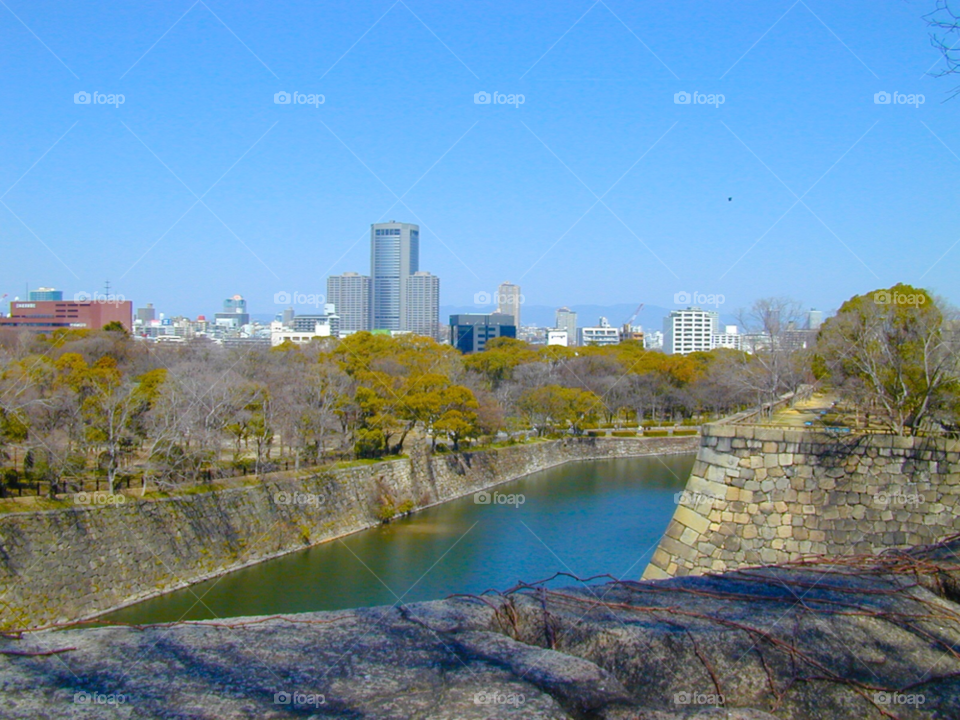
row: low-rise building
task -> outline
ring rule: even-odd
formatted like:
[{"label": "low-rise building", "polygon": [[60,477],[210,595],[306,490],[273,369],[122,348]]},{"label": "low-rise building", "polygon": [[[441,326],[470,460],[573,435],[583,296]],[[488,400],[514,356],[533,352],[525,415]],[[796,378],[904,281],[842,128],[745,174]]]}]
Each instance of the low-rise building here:
[{"label": "low-rise building", "polygon": [[483,351],[490,340],[499,337],[517,338],[517,329],[513,322],[513,316],[494,313],[492,314],[459,314],[450,316],[450,344],[464,353],[470,353]]},{"label": "low-rise building", "polygon": [[621,339],[620,330],[612,326],[609,322],[606,317],[600,317],[597,326],[593,327],[583,327],[578,329],[578,344],[582,346],[593,345],[612,345],[619,344]]}]

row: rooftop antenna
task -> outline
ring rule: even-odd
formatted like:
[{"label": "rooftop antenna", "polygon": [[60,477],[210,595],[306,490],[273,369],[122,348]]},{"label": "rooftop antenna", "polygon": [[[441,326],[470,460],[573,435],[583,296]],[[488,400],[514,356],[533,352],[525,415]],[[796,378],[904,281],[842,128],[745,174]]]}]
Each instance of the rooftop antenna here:
[{"label": "rooftop antenna", "polygon": [[110,284],[109,280],[105,280],[105,300],[110,298]]}]

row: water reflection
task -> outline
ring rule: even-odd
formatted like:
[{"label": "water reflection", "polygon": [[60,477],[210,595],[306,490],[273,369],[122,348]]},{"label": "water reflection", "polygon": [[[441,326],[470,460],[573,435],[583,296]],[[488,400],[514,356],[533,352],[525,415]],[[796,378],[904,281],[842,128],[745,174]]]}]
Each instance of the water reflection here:
[{"label": "water reflection", "polygon": [[386,525],[256,565],[105,615],[103,621],[141,623],[328,610],[434,599],[455,593],[477,593],[489,589],[506,589],[520,581],[535,581],[563,571],[582,577],[604,574],[636,579],[642,574],[675,508],[673,494],[683,489],[693,463],[692,455],[570,463],[496,488],[497,493],[525,495],[523,505],[476,505],[472,497],[462,498]]}]

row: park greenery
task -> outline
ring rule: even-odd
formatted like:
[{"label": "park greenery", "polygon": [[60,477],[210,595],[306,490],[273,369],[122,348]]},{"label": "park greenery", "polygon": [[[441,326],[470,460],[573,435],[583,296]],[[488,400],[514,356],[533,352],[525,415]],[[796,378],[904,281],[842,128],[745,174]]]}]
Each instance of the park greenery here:
[{"label": "park greenery", "polygon": [[742,320],[754,338],[767,339],[745,351],[723,349],[680,356],[645,349],[636,341],[602,347],[535,346],[507,338],[493,340],[485,351],[467,356],[425,337],[357,333],[341,339],[325,339],[306,345],[225,347],[200,339],[174,345],[141,341],[114,327],[100,331],[66,330],[43,334],[9,331],[0,334],[0,453],[6,490],[22,482],[44,482],[51,495],[83,487],[84,479],[99,477],[111,494],[122,481],[164,488],[209,481],[232,469],[258,475],[282,467],[298,469],[331,462],[392,457],[420,448],[434,453],[540,437],[587,434],[608,427],[622,436],[643,427],[690,425],[769,402],[805,384],[818,383],[858,409],[866,423],[901,434],[954,431],[960,404],[956,320],[951,309],[925,291],[900,285],[849,299],[802,347],[782,341],[795,326],[796,303],[774,299],[758,301]]}]

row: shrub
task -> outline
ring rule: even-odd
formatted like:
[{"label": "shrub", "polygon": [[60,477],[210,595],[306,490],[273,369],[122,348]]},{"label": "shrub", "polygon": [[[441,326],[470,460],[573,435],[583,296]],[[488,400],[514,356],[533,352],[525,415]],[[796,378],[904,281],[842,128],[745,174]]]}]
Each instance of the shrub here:
[{"label": "shrub", "polygon": [[664,430],[652,430],[644,432],[644,437],[663,437],[669,435],[668,431]]},{"label": "shrub", "polygon": [[612,432],[612,437],[635,437],[638,433],[634,430],[616,430]]}]

